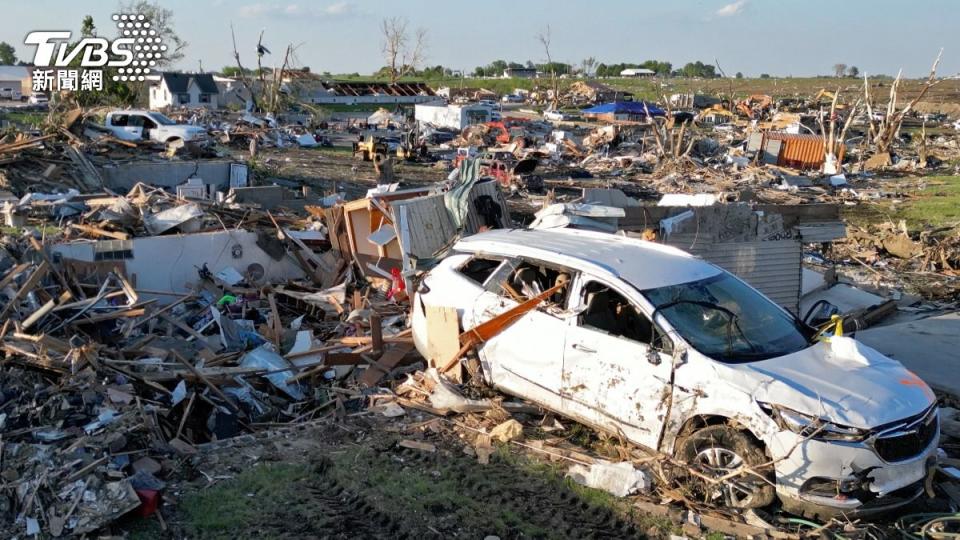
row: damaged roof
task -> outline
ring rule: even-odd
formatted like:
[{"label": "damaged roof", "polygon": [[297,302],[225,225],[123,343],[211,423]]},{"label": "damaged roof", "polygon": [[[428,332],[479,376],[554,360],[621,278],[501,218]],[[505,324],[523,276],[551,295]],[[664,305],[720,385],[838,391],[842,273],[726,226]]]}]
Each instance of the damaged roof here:
[{"label": "damaged roof", "polygon": [[498,229],[481,233],[463,239],[454,246],[456,251],[485,253],[504,256],[529,256],[541,260],[619,277],[641,290],[651,289],[695,281],[716,275],[721,272],[719,268],[678,249],[659,244],[621,236],[582,230],[566,229],[531,230],[516,229],[510,230]]},{"label": "damaged roof", "polygon": [[207,73],[201,74],[187,74],[181,73],[165,72],[161,76],[169,91],[173,93],[187,93],[191,78],[203,94],[206,93],[215,94],[219,92],[212,75]]},{"label": "damaged roof", "polygon": [[371,81],[335,81],[324,83],[324,87],[340,96],[360,96],[383,95],[403,97],[416,96],[432,96],[436,95],[432,89],[423,82],[404,82],[390,83]]}]

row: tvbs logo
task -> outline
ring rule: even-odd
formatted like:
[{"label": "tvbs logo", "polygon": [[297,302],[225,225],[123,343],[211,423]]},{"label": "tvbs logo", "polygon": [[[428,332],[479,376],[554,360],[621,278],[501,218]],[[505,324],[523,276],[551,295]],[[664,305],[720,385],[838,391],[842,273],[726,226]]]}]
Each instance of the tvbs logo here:
[{"label": "tvbs logo", "polygon": [[150,73],[167,51],[167,46],[162,44],[162,39],[144,14],[113,14],[112,19],[116,22],[119,36],[113,39],[98,37],[84,37],[76,44],[72,46],[67,43],[72,35],[70,31],[35,31],[28,34],[24,40],[24,44],[37,46],[33,64],[38,67],[63,68],[76,65],[75,61],[79,58],[79,68],[118,68],[114,80],[145,80],[145,75]]}]

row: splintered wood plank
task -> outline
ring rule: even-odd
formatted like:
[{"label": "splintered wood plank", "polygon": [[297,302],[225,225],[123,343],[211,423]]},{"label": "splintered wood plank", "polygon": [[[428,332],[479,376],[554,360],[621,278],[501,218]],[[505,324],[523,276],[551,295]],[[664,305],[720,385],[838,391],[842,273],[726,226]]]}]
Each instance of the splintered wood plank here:
[{"label": "splintered wood plank", "polygon": [[[425,306],[425,316],[427,327],[427,349],[426,354],[429,367],[437,367],[454,356],[460,348],[460,332],[457,312],[456,308],[445,306]],[[447,375],[456,381],[460,380],[461,370],[452,368]]]},{"label": "splintered wood plank", "polygon": [[9,314],[11,310],[15,308],[22,298],[31,291],[48,272],[49,266],[44,260],[35,270],[24,283],[0,314],[0,319],[4,318]]},{"label": "splintered wood plank", "polygon": [[372,387],[378,384],[383,377],[392,369],[397,366],[408,353],[412,351],[414,347],[412,343],[397,343],[385,351],[385,353],[377,360],[375,365],[371,363],[359,378],[359,382],[366,387]]}]

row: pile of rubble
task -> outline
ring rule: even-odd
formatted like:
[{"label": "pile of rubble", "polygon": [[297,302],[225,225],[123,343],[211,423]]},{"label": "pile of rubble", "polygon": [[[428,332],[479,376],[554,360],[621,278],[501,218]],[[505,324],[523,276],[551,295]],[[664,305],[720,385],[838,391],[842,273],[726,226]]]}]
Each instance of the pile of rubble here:
[{"label": "pile of rubble", "polygon": [[[5,536],[42,531],[53,536],[89,533],[138,506],[145,516],[156,509],[165,476],[200,444],[267,427],[301,422],[364,406],[363,393],[408,357],[413,348],[406,325],[406,307],[396,302],[404,297],[357,280],[349,265],[333,251],[318,252],[308,245],[323,246],[326,226],[316,219],[272,214],[240,205],[213,208],[179,198],[140,184],[127,195],[29,205],[29,221],[66,205],[80,208],[59,233],[43,237],[32,231],[18,237],[4,236],[0,257],[0,292],[4,322],[0,331],[0,345],[5,353],[0,386],[3,480],[0,496]],[[221,233],[231,237],[225,256],[239,264],[256,255],[262,263],[218,268],[215,274],[204,265],[188,269],[189,280],[158,290],[145,288],[146,272],[134,273],[130,255],[146,249],[141,241],[174,239],[173,249],[186,249],[184,238],[207,238],[206,247]],[[274,279],[286,272],[300,277],[286,280]],[[177,257],[176,253],[156,252],[158,258]],[[290,267],[281,272],[279,259]],[[97,249],[91,258],[82,252]]]}]

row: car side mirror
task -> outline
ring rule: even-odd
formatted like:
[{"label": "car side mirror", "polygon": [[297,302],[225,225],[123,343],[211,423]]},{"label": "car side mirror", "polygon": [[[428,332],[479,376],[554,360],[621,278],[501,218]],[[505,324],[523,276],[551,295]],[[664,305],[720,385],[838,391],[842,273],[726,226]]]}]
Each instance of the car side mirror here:
[{"label": "car side mirror", "polygon": [[660,364],[661,360],[660,355],[658,351],[652,347],[648,347],[646,355],[648,363],[655,366]]}]

